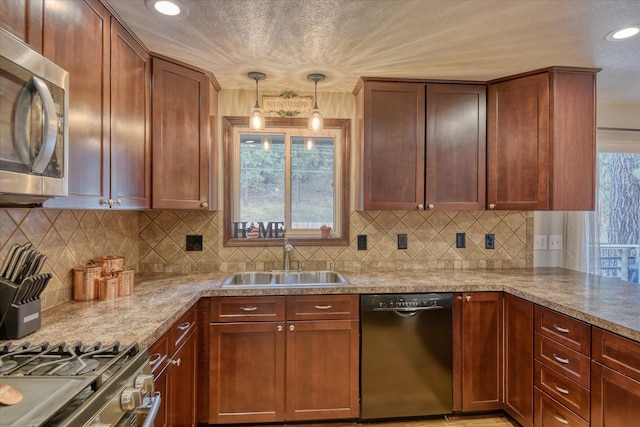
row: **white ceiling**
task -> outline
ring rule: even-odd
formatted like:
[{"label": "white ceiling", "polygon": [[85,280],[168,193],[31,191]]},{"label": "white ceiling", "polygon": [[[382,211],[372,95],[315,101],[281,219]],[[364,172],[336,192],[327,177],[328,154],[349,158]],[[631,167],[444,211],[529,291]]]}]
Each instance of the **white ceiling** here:
[{"label": "white ceiling", "polygon": [[267,74],[267,79],[259,84],[261,90],[312,90],[313,84],[305,79],[308,73],[325,73],[328,79],[318,84],[318,91],[351,92],[360,76],[479,80],[483,81],[554,65],[603,68],[598,75],[598,101],[640,104],[640,37],[618,42],[605,41],[606,33],[621,26],[640,23],[640,0],[182,0],[189,8],[189,15],[183,18],[163,17],[147,9],[143,0],[106,0],[152,51],[189,63],[212,72],[223,89],[254,89],[256,84],[246,76],[249,71],[260,71]]}]

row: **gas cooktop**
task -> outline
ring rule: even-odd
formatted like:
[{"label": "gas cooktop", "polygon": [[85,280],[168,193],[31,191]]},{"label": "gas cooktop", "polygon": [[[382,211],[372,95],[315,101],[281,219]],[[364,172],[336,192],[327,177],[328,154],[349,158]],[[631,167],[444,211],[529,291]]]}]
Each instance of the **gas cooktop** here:
[{"label": "gas cooktop", "polygon": [[[86,345],[80,342],[70,344],[63,342],[52,345],[46,342],[37,344],[26,343],[14,345],[10,342],[0,343],[0,383],[14,387],[24,398],[13,406],[0,406],[0,426],[81,426],[93,424],[98,422],[113,425],[124,417],[145,407],[144,397],[148,399],[145,406],[151,406],[153,383],[146,351],[141,351],[136,343],[124,346],[119,343],[105,344],[98,342]],[[120,405],[111,403],[115,399]],[[104,408],[110,408],[106,413]]]}]

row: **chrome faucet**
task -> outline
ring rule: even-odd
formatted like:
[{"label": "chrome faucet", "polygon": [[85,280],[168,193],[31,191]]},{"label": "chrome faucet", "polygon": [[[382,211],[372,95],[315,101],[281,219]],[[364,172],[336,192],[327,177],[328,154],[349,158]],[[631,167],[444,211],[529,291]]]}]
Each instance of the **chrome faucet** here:
[{"label": "chrome faucet", "polygon": [[289,272],[290,268],[290,255],[292,251],[293,253],[294,247],[290,242],[289,242],[288,238],[284,238],[284,270]]}]

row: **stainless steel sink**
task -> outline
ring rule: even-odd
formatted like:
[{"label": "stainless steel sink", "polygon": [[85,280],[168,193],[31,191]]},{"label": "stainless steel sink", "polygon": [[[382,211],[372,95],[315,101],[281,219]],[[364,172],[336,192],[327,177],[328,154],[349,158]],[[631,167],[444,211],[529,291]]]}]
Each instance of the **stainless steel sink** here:
[{"label": "stainless steel sink", "polygon": [[274,274],[275,283],[278,284],[295,285],[318,284],[336,284],[347,283],[346,279],[339,273],[331,271],[304,271],[300,272],[285,272]]},{"label": "stainless steel sink", "polygon": [[263,287],[267,286],[278,287],[317,287],[344,284],[348,283],[345,277],[340,273],[333,271],[277,271],[272,273],[264,272],[245,272],[233,274],[222,281],[221,287],[235,288],[242,287]]},{"label": "stainless steel sink", "polygon": [[250,285],[253,286],[269,286],[272,282],[272,276],[270,273],[260,272],[245,272],[234,274],[226,278],[222,283],[222,287],[229,286],[227,287],[242,286]]}]

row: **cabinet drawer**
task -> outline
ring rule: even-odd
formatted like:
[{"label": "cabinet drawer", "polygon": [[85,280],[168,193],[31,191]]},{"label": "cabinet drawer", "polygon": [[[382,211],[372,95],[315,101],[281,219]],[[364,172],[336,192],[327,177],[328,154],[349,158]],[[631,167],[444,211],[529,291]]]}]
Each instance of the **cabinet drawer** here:
[{"label": "cabinet drawer", "polygon": [[595,327],[593,329],[593,359],[603,364],[635,379],[640,381],[640,343],[631,340]]},{"label": "cabinet drawer", "polygon": [[162,372],[164,371],[170,360],[169,357],[169,333],[166,333],[157,340],[157,341],[150,346],[148,350],[151,368],[151,370],[154,376],[154,380],[157,380]]},{"label": "cabinet drawer", "polygon": [[535,331],[587,356],[590,356],[590,325],[576,319],[540,306],[535,306]]},{"label": "cabinet drawer", "polygon": [[551,367],[565,376],[586,388],[590,388],[590,360],[589,358],[554,341],[537,333],[535,335],[535,359]]},{"label": "cabinet drawer", "polygon": [[535,412],[535,427],[589,427],[589,423],[564,407],[537,388],[534,388]]},{"label": "cabinet drawer", "polygon": [[359,299],[357,295],[311,295],[307,296],[293,296],[287,298],[287,320],[312,320],[335,319],[357,319],[359,315]]},{"label": "cabinet drawer", "polygon": [[185,313],[180,318],[173,326],[171,330],[171,342],[173,346],[171,353],[173,354],[185,340],[188,335],[194,330],[195,330],[197,325],[196,320],[197,314],[196,305],[195,305]]},{"label": "cabinet drawer", "polygon": [[267,321],[271,322],[276,321],[285,321],[286,297],[277,296],[273,297],[228,297],[214,298],[211,303],[211,314],[210,318],[211,322],[218,322]]},{"label": "cabinet drawer", "polygon": [[590,391],[574,382],[538,361],[535,361],[535,386],[586,420],[590,420]]}]

